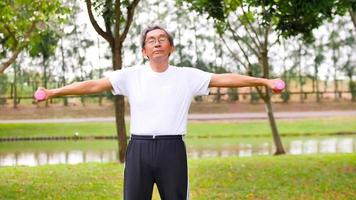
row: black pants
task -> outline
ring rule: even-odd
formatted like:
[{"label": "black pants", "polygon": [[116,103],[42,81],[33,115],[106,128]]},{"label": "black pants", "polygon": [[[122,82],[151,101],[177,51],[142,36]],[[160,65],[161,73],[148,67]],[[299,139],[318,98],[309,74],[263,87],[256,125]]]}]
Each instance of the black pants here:
[{"label": "black pants", "polygon": [[132,135],[127,150],[126,155],[124,177],[124,200],[151,200],[154,182],[156,184],[162,200],[184,200],[188,199],[188,179],[187,158],[185,145],[182,136],[157,136],[154,138],[151,136],[142,136]]}]

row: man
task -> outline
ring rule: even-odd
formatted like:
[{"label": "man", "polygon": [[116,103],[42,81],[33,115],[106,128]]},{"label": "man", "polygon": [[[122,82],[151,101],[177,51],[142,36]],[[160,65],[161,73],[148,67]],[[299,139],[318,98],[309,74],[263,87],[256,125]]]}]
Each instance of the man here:
[{"label": "man", "polygon": [[142,34],[142,53],[148,60],[148,65],[136,66],[112,72],[106,77],[102,79],[86,81],[72,84],[61,88],[49,90],[42,88],[38,88],[46,93],[46,99],[58,96],[67,95],[77,95],[97,93],[111,89],[114,95],[126,95],[130,103],[131,113],[131,138],[127,148],[124,177],[124,200],[142,200],[151,199],[153,184],[157,184],[161,199],[176,200],[188,199],[189,186],[188,179],[187,157],[183,137],[186,133],[188,111],[192,98],[196,95],[207,95],[210,87],[230,87],[267,86],[273,90],[278,79],[269,80],[229,73],[225,74],[213,74],[192,68],[175,67],[168,64],[170,54],[175,50],[172,36],[163,28],[159,26],[152,26],[145,29]]}]

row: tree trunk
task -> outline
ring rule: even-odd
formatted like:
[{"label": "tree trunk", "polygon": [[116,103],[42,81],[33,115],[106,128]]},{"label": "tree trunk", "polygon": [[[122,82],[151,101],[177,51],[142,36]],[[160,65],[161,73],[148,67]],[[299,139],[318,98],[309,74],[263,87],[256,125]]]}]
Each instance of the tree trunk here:
[{"label": "tree trunk", "polygon": [[319,93],[319,87],[318,72],[318,65],[315,64],[314,67],[314,76],[316,91],[316,100],[319,104],[321,101]]},{"label": "tree trunk", "polygon": [[336,76],[337,70],[335,64],[334,67],[335,65],[334,78],[334,101],[338,101],[339,97],[338,90],[338,85],[337,74]]},{"label": "tree trunk", "polygon": [[[43,87],[48,88],[47,85],[48,81],[47,70],[47,59],[43,56],[42,60],[43,70]],[[48,101],[47,99],[45,105],[47,107],[49,106]]]},{"label": "tree trunk", "polygon": [[[105,23],[106,31],[103,31],[96,21],[92,11],[92,4],[90,0],[86,0],[87,9],[90,21],[97,33],[103,37],[109,44],[111,48],[113,69],[117,70],[122,68],[122,46],[128,32],[133,19],[135,9],[138,4],[140,0],[133,0],[127,7],[127,17],[124,24],[121,23],[121,19],[123,16],[121,10],[121,1],[117,0],[115,2],[114,14],[115,18],[114,35],[111,29],[112,22],[111,19],[108,19],[108,13],[103,13]],[[124,115],[125,113],[124,100],[124,96],[116,96],[115,99],[116,128],[118,137],[119,149],[119,159],[121,163],[125,161],[125,155],[127,144],[126,132]],[[105,1],[106,10],[110,12],[114,11],[111,9],[113,5],[111,1]],[[125,26],[124,30],[120,33],[120,25]]]},{"label": "tree trunk", "polygon": [[[266,112],[267,112],[270,125],[273,137],[274,142],[276,147],[276,152],[273,154],[276,155],[285,154],[285,151],[282,143],[280,138],[273,112],[270,93],[268,87],[265,87],[266,94],[263,99],[266,107]],[[263,74],[264,78],[269,78],[269,74],[268,57],[267,42],[266,40],[264,47],[262,47],[261,55],[263,70]]]},{"label": "tree trunk", "polygon": [[338,101],[338,90],[337,73],[337,61],[336,48],[334,43],[335,43],[337,42],[333,41],[332,53],[332,57],[334,70],[334,75],[333,73],[334,77],[334,101]]},{"label": "tree trunk", "polygon": [[270,126],[272,131],[273,139],[275,144],[276,150],[274,154],[275,155],[285,154],[285,151],[282,143],[280,137],[276,122],[274,117],[270,95],[267,95],[266,101],[264,101],[266,107],[266,111],[268,115]]},{"label": "tree trunk", "polygon": [[120,95],[119,96],[115,96],[115,109],[116,123],[116,127],[118,139],[119,151],[119,160],[122,164],[123,163],[125,159],[125,155],[127,144],[127,139],[125,121],[125,117],[124,119],[125,113],[125,107],[124,96]]},{"label": "tree trunk", "polygon": [[221,97],[221,93],[220,89],[222,89],[218,87],[216,93],[214,100],[215,103],[220,103]]},{"label": "tree trunk", "polygon": [[14,64],[14,73],[13,88],[13,108],[16,109],[17,107],[17,76],[18,66],[16,62]]},{"label": "tree trunk", "polygon": [[302,45],[300,44],[298,56],[298,74],[299,78],[300,90],[300,102],[303,103],[304,103],[304,93],[303,86],[304,82],[303,84],[303,79],[301,69],[301,57]]},{"label": "tree trunk", "polygon": [[321,101],[320,93],[319,86],[319,81],[317,77],[316,82],[316,94],[317,102],[320,103]]},{"label": "tree trunk", "polygon": [[356,13],[352,11],[352,8],[349,8],[349,13],[352,21],[354,25],[355,31],[356,29]]},{"label": "tree trunk", "polygon": [[356,84],[354,83],[352,74],[348,76],[349,78],[349,89],[351,93],[352,98],[351,99],[352,102],[355,102],[356,100]]},{"label": "tree trunk", "polygon": [[[124,96],[120,95],[116,96],[115,97],[115,107],[116,125],[116,129],[118,138],[119,152],[119,160],[122,164],[123,163],[125,159],[125,154],[127,146],[127,136],[126,132],[125,115],[125,107]],[[117,70],[122,68],[122,55],[121,47],[117,47],[113,46],[112,48],[113,62],[113,70]]]},{"label": "tree trunk", "polygon": [[[62,86],[65,86],[66,84],[66,77],[65,75],[66,67],[64,55],[63,40],[62,38],[61,40],[61,44],[60,48],[61,54],[62,64],[61,68],[62,70]],[[63,99],[63,104],[64,106],[68,106],[68,100],[67,96],[64,96]]]},{"label": "tree trunk", "polygon": [[[102,106],[103,94],[104,93],[100,93],[98,96],[98,102],[99,106]],[[99,71],[99,77],[102,77],[103,71],[101,68]]]}]

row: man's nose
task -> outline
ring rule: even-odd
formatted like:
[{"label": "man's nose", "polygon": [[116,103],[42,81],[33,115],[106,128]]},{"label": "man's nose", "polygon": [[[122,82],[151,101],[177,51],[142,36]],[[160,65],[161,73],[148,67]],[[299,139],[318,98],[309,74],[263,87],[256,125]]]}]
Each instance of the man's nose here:
[{"label": "man's nose", "polygon": [[155,43],[154,47],[161,47],[161,43],[159,41],[155,41]]}]

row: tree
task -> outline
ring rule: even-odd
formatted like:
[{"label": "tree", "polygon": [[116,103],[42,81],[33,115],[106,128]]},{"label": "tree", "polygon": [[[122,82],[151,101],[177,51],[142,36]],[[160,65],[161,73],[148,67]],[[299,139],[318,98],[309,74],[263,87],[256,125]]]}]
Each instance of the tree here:
[{"label": "tree", "polygon": [[333,74],[334,78],[334,100],[337,101],[338,101],[339,97],[339,93],[338,92],[339,86],[337,76],[337,72],[339,71],[339,67],[338,62],[340,59],[340,46],[342,45],[340,37],[338,32],[334,30],[333,30],[330,35],[329,38],[329,47],[331,48],[332,52],[332,57],[334,72]]},{"label": "tree", "polygon": [[[42,32],[34,37],[32,41],[36,41],[29,45],[31,45],[30,54],[32,57],[41,57],[42,61],[43,73],[43,85],[46,89],[48,86],[48,79],[50,78],[49,65],[49,61],[50,57],[54,55],[60,36],[58,33],[52,30],[47,30],[43,32]],[[46,106],[48,106],[48,101],[46,101]]]},{"label": "tree", "polygon": [[6,103],[6,99],[2,97],[6,94],[8,81],[7,79],[8,79],[6,75],[4,74],[0,74],[0,105],[2,105]]},{"label": "tree", "polygon": [[[354,12],[355,4],[350,0],[338,1],[340,0],[325,0],[321,3],[318,1],[309,1],[291,0],[281,1],[269,0],[265,1],[257,0],[234,0],[230,1],[218,0],[202,0],[198,1],[188,0],[176,0],[179,2],[188,2],[194,10],[209,17],[214,19],[217,30],[222,36],[229,36],[230,40],[235,41],[242,53],[241,57],[234,56],[237,62],[245,66],[249,74],[251,74],[251,66],[257,62],[262,68],[264,78],[269,78],[270,74],[270,68],[268,60],[268,55],[269,49],[274,43],[269,41],[269,37],[272,32],[277,34],[277,43],[280,36],[287,38],[293,36],[302,35],[304,39],[309,42],[313,41],[313,36],[312,31],[321,25],[326,20],[331,19],[336,15],[342,15],[346,13],[347,9],[351,7]],[[257,88],[259,93],[266,105],[273,136],[277,149],[275,154],[283,154],[284,150],[280,139],[273,115],[272,107],[270,101],[270,92],[265,88],[264,95],[261,89]],[[228,42],[224,42],[228,48],[232,45]],[[237,53],[230,50],[233,55]]]},{"label": "tree", "polygon": [[316,54],[314,58],[314,78],[313,80],[315,85],[316,91],[316,101],[319,103],[321,100],[320,96],[319,81],[319,68],[325,57],[324,58],[323,51],[324,53],[323,46],[321,45],[313,45],[313,47],[315,51]]},{"label": "tree", "polygon": [[353,79],[353,78],[356,74],[355,66],[351,61],[351,55],[348,55],[348,59],[346,63],[342,66],[342,69],[345,73],[349,79],[349,84],[348,82],[350,93],[351,91],[351,101],[354,102],[356,101],[356,83]]},{"label": "tree", "polygon": [[35,43],[41,41],[32,39],[37,37],[44,31],[51,29],[52,25],[62,24],[65,20],[66,15],[69,11],[66,7],[62,6],[60,0],[46,1],[20,0],[6,0],[4,1],[0,1],[0,60],[1,58],[0,67],[0,74],[4,72],[16,59],[21,52],[26,49],[29,50],[29,46],[36,46]]},{"label": "tree", "polygon": [[[214,18],[217,31],[224,42],[236,59],[236,61],[244,66],[248,74],[253,75],[256,73],[261,72],[263,78],[270,78],[270,67],[268,61],[268,53],[269,49],[275,42],[270,42],[269,37],[271,33],[272,24],[263,22],[260,15],[254,14],[260,11],[265,13],[266,9],[265,5],[260,6],[249,1],[231,1],[227,2],[217,1],[189,1],[194,9],[201,13],[208,13],[208,16]],[[267,114],[268,116],[276,149],[276,155],[285,153],[278,131],[273,112],[271,101],[271,94],[267,87],[256,87],[257,92],[266,105]],[[238,52],[231,49],[231,42],[235,43],[239,48],[240,52],[242,52],[241,57],[236,56]],[[252,99],[256,99],[254,95]]]},{"label": "tree", "polygon": [[356,101],[356,83],[353,79],[353,78],[356,74],[356,69],[354,57],[352,57],[352,52],[355,52],[356,47],[355,38],[351,35],[345,39],[345,44],[351,48],[351,52],[347,55],[347,59],[345,63],[342,65],[341,69],[346,75],[349,79],[349,84],[348,82],[349,90],[351,93],[351,101],[354,102]]},{"label": "tree", "polygon": [[250,5],[254,6],[258,5],[266,7],[266,11],[261,13],[266,24],[267,23],[273,23],[274,29],[281,35],[287,38],[293,36],[302,35],[305,40],[310,42],[314,38],[312,31],[328,21],[332,20],[336,15],[345,15],[348,11],[356,29],[355,19],[356,5],[355,0],[319,0],[315,1],[303,0],[305,1],[297,0],[287,0],[281,1],[269,0],[265,1],[259,0],[250,1]]},{"label": "tree", "polygon": [[[112,59],[112,65],[114,70],[118,70],[122,68],[122,56],[123,44],[132,23],[135,9],[138,4],[140,0],[132,0],[131,2],[127,0],[115,0],[113,3],[112,0],[99,1],[95,1],[93,4],[91,0],[86,0],[86,4],[88,13],[91,23],[98,34],[104,38],[108,42],[111,49]],[[119,152],[119,158],[120,162],[124,162],[125,153],[127,145],[127,141],[125,121],[124,117],[125,111],[124,96],[120,95],[115,97],[115,106],[116,126],[118,138]],[[105,30],[102,29],[95,18],[93,12],[93,7],[98,11],[102,17],[104,21],[105,26]]]}]

